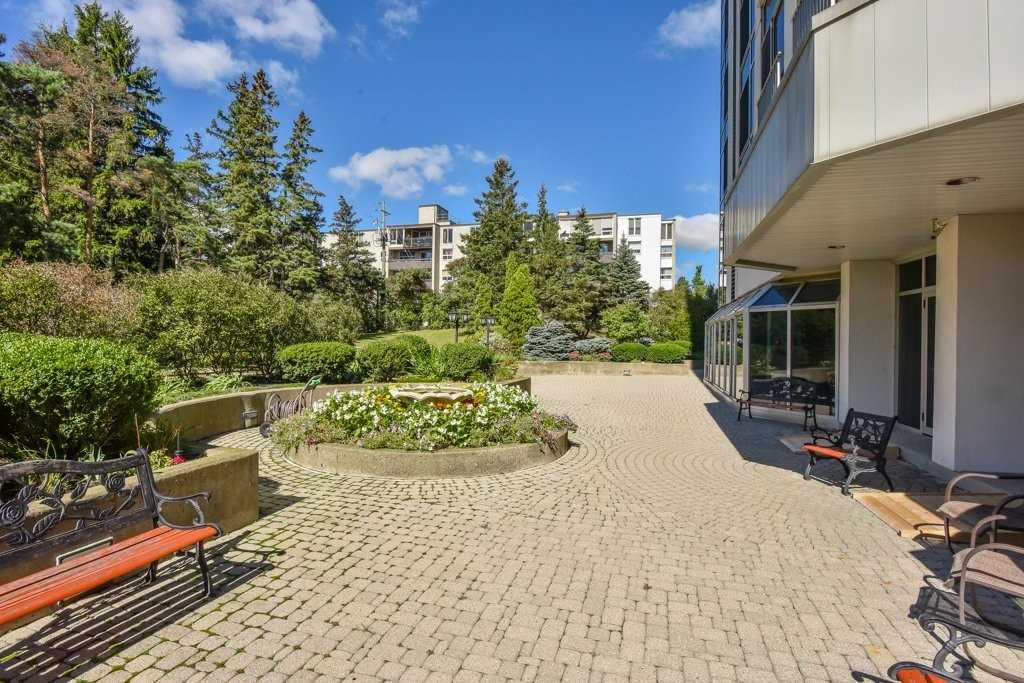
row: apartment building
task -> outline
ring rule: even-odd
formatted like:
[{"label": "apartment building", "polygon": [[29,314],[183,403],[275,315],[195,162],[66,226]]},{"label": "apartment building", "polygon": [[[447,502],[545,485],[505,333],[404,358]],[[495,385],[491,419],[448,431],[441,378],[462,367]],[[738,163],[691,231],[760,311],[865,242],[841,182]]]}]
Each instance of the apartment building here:
[{"label": "apartment building", "polygon": [[[438,292],[451,278],[447,265],[463,256],[461,239],[478,225],[453,223],[446,208],[436,204],[418,206],[418,223],[387,226],[387,247],[382,247],[376,231],[361,232],[361,238],[368,251],[373,253],[379,267],[387,276],[404,269],[419,268],[430,272],[429,287]],[[671,289],[675,282],[675,223],[673,219],[664,220],[660,214],[632,214],[600,213],[588,215],[595,233],[594,239],[599,241],[603,259],[611,260],[623,237],[640,262],[642,278],[654,289]],[[564,210],[557,215],[561,236],[568,237],[576,216]],[[528,234],[533,225],[528,220],[523,230]]]},{"label": "apartment building", "polygon": [[1014,0],[722,0],[721,247],[726,303],[707,323],[706,381],[731,397],[757,380],[786,374],[831,384],[840,416],[850,408],[899,417],[897,436],[923,445],[927,464],[945,470],[1024,471],[1016,422],[1024,405],[1024,364],[1017,352],[1024,329],[1024,310],[1013,282],[1024,280],[1024,184],[1024,2]]}]

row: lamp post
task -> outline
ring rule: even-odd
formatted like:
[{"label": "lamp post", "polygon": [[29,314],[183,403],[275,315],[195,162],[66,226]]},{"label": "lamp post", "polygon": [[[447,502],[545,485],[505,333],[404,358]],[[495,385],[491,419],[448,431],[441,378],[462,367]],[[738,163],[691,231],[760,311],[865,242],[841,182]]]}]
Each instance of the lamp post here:
[{"label": "lamp post", "polygon": [[495,317],[490,315],[483,318],[483,323],[485,324],[486,332],[486,339],[485,343],[488,348],[490,347],[490,343],[491,329],[495,322]]},{"label": "lamp post", "polygon": [[448,314],[448,321],[454,324],[455,332],[455,342],[457,343],[459,339],[459,328],[460,324],[466,324],[469,320],[469,315],[453,309]]}]

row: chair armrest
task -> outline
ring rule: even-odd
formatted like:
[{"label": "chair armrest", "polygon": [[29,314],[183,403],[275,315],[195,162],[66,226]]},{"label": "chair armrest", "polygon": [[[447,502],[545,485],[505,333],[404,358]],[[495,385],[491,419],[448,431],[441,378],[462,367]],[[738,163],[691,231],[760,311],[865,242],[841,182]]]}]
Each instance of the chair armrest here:
[{"label": "chair armrest", "polygon": [[[977,548],[976,543],[978,535],[991,525],[993,531],[997,531],[997,525],[999,521],[1003,521],[1007,519],[1006,515],[998,514],[992,514],[981,519],[972,529],[970,548]],[[964,558],[966,563],[967,557]]]},{"label": "chair armrest", "polygon": [[737,390],[738,398],[741,400],[749,400],[751,394],[746,390],[741,389]]},{"label": "chair armrest", "polygon": [[1004,473],[992,473],[968,472],[956,476],[950,480],[946,488],[944,502],[949,502],[957,484],[965,480],[972,478],[995,480],[1013,480],[1024,479],[1024,474]]},{"label": "chair armrest", "polygon": [[830,445],[836,447],[840,446],[839,440],[836,432],[815,427],[811,430],[810,435],[813,443],[816,443],[820,440],[826,441]]},{"label": "chair armrest", "polygon": [[1024,500],[1024,494],[1013,494],[1005,497],[999,501],[993,510],[993,515],[997,515],[1001,514],[1008,504],[1020,500]]}]

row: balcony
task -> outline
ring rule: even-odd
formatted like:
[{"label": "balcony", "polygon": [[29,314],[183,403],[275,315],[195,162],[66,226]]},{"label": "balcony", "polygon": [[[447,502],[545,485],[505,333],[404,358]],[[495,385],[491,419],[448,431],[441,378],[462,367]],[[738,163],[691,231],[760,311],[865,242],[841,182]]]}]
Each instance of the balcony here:
[{"label": "balcony", "polygon": [[416,269],[424,269],[430,271],[432,267],[432,259],[428,258],[393,258],[388,261],[388,268],[389,272],[393,272]]},{"label": "balcony", "polygon": [[389,244],[389,248],[420,248],[433,246],[433,236],[425,236],[423,237],[407,237],[403,239],[395,241]]},{"label": "balcony", "polygon": [[802,0],[793,16],[792,23],[794,54],[798,53],[810,35],[812,24],[812,17],[822,11],[842,1],[840,0]]}]

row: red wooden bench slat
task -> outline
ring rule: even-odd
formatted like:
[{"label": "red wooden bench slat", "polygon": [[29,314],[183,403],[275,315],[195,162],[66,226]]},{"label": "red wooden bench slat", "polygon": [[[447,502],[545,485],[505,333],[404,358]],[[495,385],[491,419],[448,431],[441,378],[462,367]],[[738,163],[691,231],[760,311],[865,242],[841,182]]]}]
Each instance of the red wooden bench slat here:
[{"label": "red wooden bench slat", "polygon": [[6,585],[0,595],[0,625],[14,621],[43,608],[105,584],[110,581],[146,567],[153,562],[216,536],[217,532],[213,526],[190,529],[173,529],[161,527],[76,558],[59,567],[45,569]]},{"label": "red wooden bench slat", "polygon": [[952,679],[934,673],[922,671],[918,669],[903,669],[896,673],[896,678],[899,683],[951,683]]},{"label": "red wooden bench slat", "polygon": [[827,457],[841,459],[850,454],[849,452],[836,448],[826,447],[808,444],[803,446],[804,450],[818,457]]}]

